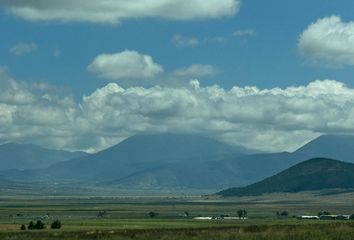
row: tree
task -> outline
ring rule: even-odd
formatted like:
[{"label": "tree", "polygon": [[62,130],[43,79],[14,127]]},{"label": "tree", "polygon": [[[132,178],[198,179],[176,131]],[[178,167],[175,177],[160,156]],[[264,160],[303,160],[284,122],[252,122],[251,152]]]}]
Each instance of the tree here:
[{"label": "tree", "polygon": [[353,213],[350,217],[350,220],[354,220],[354,215]]},{"label": "tree", "polygon": [[45,224],[40,220],[37,220],[36,225],[35,223],[35,228],[33,229],[44,229],[45,228]]},{"label": "tree", "polygon": [[286,211],[278,211],[277,210],[276,215],[278,218],[284,217],[284,218],[288,216],[288,212]]},{"label": "tree", "polygon": [[243,209],[241,209],[237,211],[237,214],[239,218],[245,218],[247,215],[247,211]]},{"label": "tree", "polygon": [[31,230],[35,229],[35,225],[33,221],[30,221],[28,227],[29,230]]},{"label": "tree", "polygon": [[51,227],[51,229],[60,229],[61,227],[61,222],[58,220],[54,220],[56,221],[52,222]]},{"label": "tree", "polygon": [[107,213],[104,209],[103,211],[99,211],[98,215],[96,216],[99,217],[103,217],[107,215]]},{"label": "tree", "polygon": [[281,216],[286,217],[288,216],[288,212],[286,211],[282,211],[281,214]]},{"label": "tree", "polygon": [[331,215],[331,213],[326,211],[320,211],[318,214],[319,217],[323,215]]},{"label": "tree", "polygon": [[26,227],[23,223],[20,228],[22,230],[26,230]]},{"label": "tree", "polygon": [[159,214],[155,212],[150,211],[152,212],[150,212],[147,214],[151,217],[149,218],[153,218],[157,216]]}]

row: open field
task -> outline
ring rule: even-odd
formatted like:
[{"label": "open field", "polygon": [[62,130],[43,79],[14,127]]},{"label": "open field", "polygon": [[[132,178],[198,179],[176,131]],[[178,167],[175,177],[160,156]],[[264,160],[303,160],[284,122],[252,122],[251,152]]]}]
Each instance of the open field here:
[{"label": "open field", "polygon": [[[0,197],[0,239],[159,239],[313,239],[353,239],[354,231],[354,221],[340,221],[298,220],[292,217],[296,215],[315,215],[320,211],[325,210],[335,214],[354,214],[354,193],[331,194],[323,193],[276,194],[256,197],[231,198],[225,199],[217,197],[57,197],[30,197],[26,196],[20,197],[4,196]],[[249,220],[210,220],[204,221],[191,219],[196,216],[212,216],[217,217],[221,215],[237,216],[238,209],[247,209]],[[19,226],[38,219],[44,221],[48,227],[44,230],[31,230],[21,231]],[[53,230],[49,229],[50,222],[59,218],[62,224],[62,230]],[[280,219],[275,216],[276,211],[288,211],[289,217]],[[152,218],[147,214],[152,211],[158,213],[157,217]],[[189,216],[184,216],[187,211]],[[98,216],[100,211],[102,216]]]}]

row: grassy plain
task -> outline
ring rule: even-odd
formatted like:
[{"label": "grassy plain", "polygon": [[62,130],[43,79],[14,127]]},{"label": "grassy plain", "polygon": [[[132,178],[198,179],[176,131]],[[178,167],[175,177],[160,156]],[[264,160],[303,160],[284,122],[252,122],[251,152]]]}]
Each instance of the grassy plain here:
[{"label": "grassy plain", "polygon": [[[354,214],[354,193],[346,193],[334,194],[323,192],[294,194],[276,194],[254,197],[225,198],[215,197],[194,197],[190,196],[178,197],[165,197],[161,196],[149,197],[81,197],[59,196],[48,197],[34,196],[0,196],[0,239],[12,240],[41,239],[170,239],[219,239],[265,239],[309,239],[314,240],[321,239],[354,239],[354,221],[313,221],[299,220],[291,217],[297,215],[315,215],[320,211],[325,210],[335,214]],[[204,221],[191,219],[196,216],[216,216],[225,215],[236,216],[239,209],[247,209],[249,220],[208,220]],[[21,231],[20,226],[36,219],[42,219],[47,225],[47,230],[31,230]],[[62,223],[62,230],[52,230],[48,227],[54,219],[59,219]],[[275,216],[275,211],[288,211],[289,217],[280,219]],[[158,213],[158,217],[150,218],[147,214],[151,211]],[[103,216],[99,217],[99,212],[104,212]],[[190,216],[184,216],[186,211]]]}]

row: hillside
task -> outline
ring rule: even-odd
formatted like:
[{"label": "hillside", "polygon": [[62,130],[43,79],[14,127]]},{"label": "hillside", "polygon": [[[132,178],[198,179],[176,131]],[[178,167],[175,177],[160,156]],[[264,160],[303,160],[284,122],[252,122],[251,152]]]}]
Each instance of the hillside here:
[{"label": "hillside", "polygon": [[232,187],[242,187],[257,182],[274,175],[306,159],[318,157],[333,158],[343,160],[339,156],[351,161],[350,155],[354,157],[353,136],[322,136],[306,144],[294,152],[270,153],[259,153],[240,147],[231,146],[206,137],[182,134],[155,134],[153,135],[139,135],[131,137],[105,150],[93,154],[54,164],[44,170],[28,171],[1,171],[0,175],[5,179],[20,181],[55,182],[98,185],[103,187],[108,186],[118,188],[159,189],[182,188],[205,189],[216,191]]},{"label": "hillside", "polygon": [[[180,171],[186,171],[186,169],[192,169],[191,166],[201,166],[207,162],[225,158],[232,156],[237,157],[241,156],[252,151],[239,147],[234,147],[206,137],[192,135],[172,134],[159,134],[155,135],[140,135],[129,138],[122,142],[114,146],[100,152],[84,157],[70,161],[54,164],[45,171],[47,175],[53,176],[57,179],[80,181],[103,182],[113,182],[118,183],[127,181],[128,178],[133,182],[138,180],[147,178],[139,175],[148,173],[151,174],[159,172],[171,172],[168,174],[179,182],[176,172],[180,175]],[[182,180],[188,182],[188,177]],[[144,180],[143,185],[148,183]]]},{"label": "hillside", "polygon": [[233,186],[236,187],[242,186],[242,183],[251,184],[263,180],[263,179],[276,174],[290,167],[307,159],[318,158],[324,158],[337,159],[343,161],[354,163],[354,139],[354,135],[323,135],[307,143],[295,151],[290,153],[286,152],[274,153],[252,154],[234,158],[226,159],[222,163],[228,162],[228,164],[234,168],[238,168],[240,175],[237,179],[242,180]]},{"label": "hillside", "polygon": [[354,135],[323,135],[306,144],[302,147],[295,151],[294,154],[305,159],[316,158],[320,157],[334,159],[338,159],[342,161],[345,161],[354,163]]},{"label": "hillside", "polygon": [[6,144],[0,145],[0,170],[17,169],[30,169],[45,168],[55,163],[69,160],[75,158],[81,157],[87,155],[87,153],[81,152],[71,152],[59,150],[55,150],[43,148],[32,144],[26,144],[8,143]]},{"label": "hillside", "polygon": [[296,165],[271,177],[267,178],[262,181],[240,188],[232,188],[219,192],[218,194],[225,196],[262,195],[260,194],[279,192],[295,192],[315,190],[332,189],[339,188],[343,189],[354,188],[354,164],[323,158],[314,158],[316,159],[311,159]]}]

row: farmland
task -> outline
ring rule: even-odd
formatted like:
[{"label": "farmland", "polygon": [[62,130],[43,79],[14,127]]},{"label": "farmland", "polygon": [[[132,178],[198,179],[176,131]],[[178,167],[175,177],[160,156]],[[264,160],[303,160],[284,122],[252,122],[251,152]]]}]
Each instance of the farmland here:
[{"label": "farmland", "polygon": [[[148,197],[81,197],[59,196],[52,197],[4,196],[0,197],[0,239],[235,239],[350,239],[354,231],[354,221],[333,221],[297,220],[292,216],[301,215],[315,215],[320,211],[326,210],[334,214],[350,214],[354,212],[353,193],[332,194],[321,192],[308,192],[293,194],[277,194],[254,197],[230,198],[223,198],[211,196],[198,197],[188,196],[166,197],[162,196]],[[207,216],[218,217],[222,215],[237,216],[238,209],[247,209],[248,220],[224,220],[220,219],[201,221],[192,218],[198,216]],[[48,227],[44,230],[20,230],[21,225],[39,219]],[[62,228],[58,230],[50,230],[50,223],[57,218],[62,222]],[[279,218],[274,214],[278,211],[287,211],[289,216]],[[157,216],[150,217],[148,212],[154,212]]]}]

